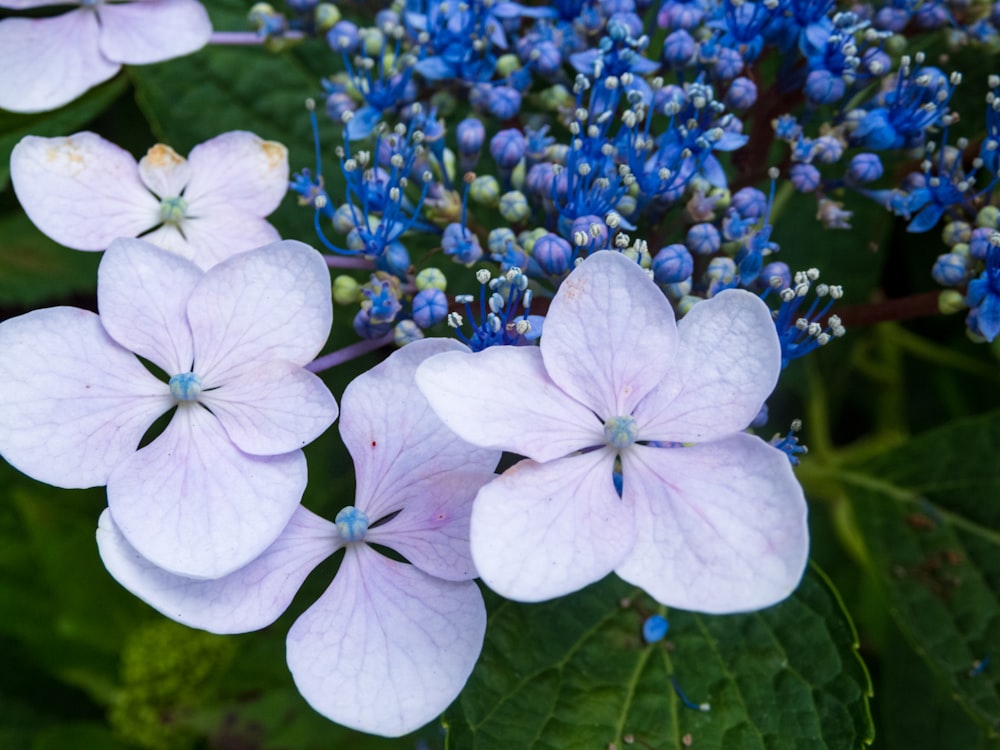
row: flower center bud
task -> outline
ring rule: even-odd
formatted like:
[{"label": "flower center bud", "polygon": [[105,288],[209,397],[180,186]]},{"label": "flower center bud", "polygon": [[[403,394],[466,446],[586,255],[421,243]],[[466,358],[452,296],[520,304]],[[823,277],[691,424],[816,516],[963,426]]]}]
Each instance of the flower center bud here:
[{"label": "flower center bud", "polygon": [[354,506],[348,506],[341,509],[335,517],[336,526],[341,538],[344,542],[357,542],[363,540],[368,530],[369,520],[366,514]]},{"label": "flower center bud", "polygon": [[193,371],[172,376],[169,381],[169,385],[171,393],[176,400],[186,402],[196,401],[202,391],[202,383],[199,377]]},{"label": "flower center bud", "polygon": [[164,198],[160,204],[160,213],[161,219],[164,223],[173,224],[178,224],[185,218],[187,209],[187,204],[183,197]]},{"label": "flower center bud", "polygon": [[638,439],[638,429],[636,421],[630,416],[618,416],[610,419],[605,422],[604,429],[605,441],[612,447],[618,450],[622,450],[633,444]]}]

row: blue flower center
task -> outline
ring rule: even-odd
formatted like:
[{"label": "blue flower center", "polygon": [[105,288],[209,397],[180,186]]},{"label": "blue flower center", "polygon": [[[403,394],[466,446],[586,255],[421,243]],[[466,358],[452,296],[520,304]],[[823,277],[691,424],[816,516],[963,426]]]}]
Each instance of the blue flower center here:
[{"label": "blue flower center", "polygon": [[369,527],[369,520],[366,514],[354,506],[348,506],[341,509],[335,517],[336,526],[342,540],[349,543],[363,540]]},{"label": "blue flower center", "polygon": [[638,429],[636,421],[630,416],[618,416],[605,421],[604,430],[605,439],[608,445],[618,450],[622,450],[635,443],[638,437]]},{"label": "blue flower center", "polygon": [[169,381],[169,385],[172,396],[178,401],[187,402],[196,401],[202,391],[202,381],[193,371],[172,376]]},{"label": "blue flower center", "polygon": [[161,199],[160,208],[160,213],[161,219],[164,223],[173,224],[178,224],[185,218],[187,209],[187,204],[184,198],[179,197]]}]

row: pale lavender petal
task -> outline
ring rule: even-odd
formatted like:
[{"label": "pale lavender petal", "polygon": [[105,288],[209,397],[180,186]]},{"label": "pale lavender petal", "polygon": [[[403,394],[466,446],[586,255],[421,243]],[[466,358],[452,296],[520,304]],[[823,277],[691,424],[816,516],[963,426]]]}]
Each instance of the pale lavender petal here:
[{"label": "pale lavender petal", "polygon": [[138,164],[138,170],[140,178],[147,188],[161,199],[168,198],[174,198],[180,195],[190,178],[191,168],[189,163],[169,146],[162,144],[156,144],[147,151]]},{"label": "pale lavender petal", "polygon": [[43,482],[70,489],[104,485],[113,469],[135,451],[143,434],[173,403],[166,384],[156,380],[133,356],[109,338],[95,314],[75,308],[61,307],[34,311],[0,323],[0,454],[19,470]]},{"label": "pale lavender petal", "polygon": [[564,393],[547,375],[541,354],[536,347],[493,347],[474,354],[460,352],[444,354],[429,360],[418,369],[416,381],[436,413],[448,428],[475,445],[512,451],[539,461],[548,461],[587,447],[604,444],[603,425],[590,409]]},{"label": "pale lavender petal", "polygon": [[279,538],[251,563],[228,575],[214,580],[191,579],[166,572],[143,558],[128,542],[114,523],[108,509],[101,514],[97,534],[99,552],[108,571],[122,586],[169,618],[188,626],[221,634],[244,633],[263,628],[275,621],[286,609],[309,573],[342,545],[334,525],[299,506]]},{"label": "pale lavender petal", "polygon": [[668,301],[642,268],[618,252],[602,251],[592,255],[573,271],[561,284],[546,316],[540,349],[548,375],[565,392],[587,406],[603,419],[631,414],[637,403],[662,380],[673,360],[677,337],[674,314]]},{"label": "pale lavender petal", "polygon": [[193,0],[142,0],[138,2],[119,3],[103,3],[97,6],[101,24],[100,47],[106,58],[120,63],[138,65],[153,63],[188,54],[200,49],[208,42],[212,29],[208,15],[202,4]]},{"label": "pale lavender petal", "polygon": [[254,457],[237,450],[216,418],[197,403],[181,404],[164,432],[158,438],[122,463],[111,475],[108,482],[108,504],[116,524],[138,553],[165,571],[194,578],[220,578],[248,564],[274,542],[297,508],[306,484],[306,461],[301,451],[266,457]]},{"label": "pale lavender petal", "polygon": [[260,366],[226,382],[223,386],[202,392],[200,400],[219,419],[230,438],[242,451],[255,455],[273,455],[302,448],[325,431],[337,417],[337,405],[332,394],[319,377],[297,365],[285,362],[270,362]]},{"label": "pale lavender petal", "polygon": [[276,209],[288,190],[289,167],[287,149],[281,143],[264,140],[249,131],[232,131],[218,136],[195,147],[188,156],[193,172],[185,194],[191,216],[209,217],[221,210],[247,216],[264,217]]},{"label": "pale lavender petal", "polygon": [[417,368],[430,357],[443,352],[468,351],[454,340],[427,339],[410,344],[395,352],[385,361],[349,383],[342,399],[343,414],[340,425],[341,437],[354,459],[356,478],[356,506],[367,514],[372,522],[414,503],[426,502],[436,494],[439,483],[448,493],[459,492],[449,477],[457,471],[470,484],[468,497],[470,501],[481,484],[491,477],[500,457],[500,451],[478,448],[463,441],[441,423],[415,384],[414,374]]},{"label": "pale lavender petal", "polygon": [[98,276],[98,303],[102,323],[107,331],[119,344],[149,360],[165,371],[168,377],[190,371],[194,357],[193,343],[186,316],[187,301],[204,274],[193,263],[139,239],[118,239],[111,244],[101,261]]},{"label": "pale lavender petal", "polygon": [[504,597],[520,601],[541,601],[568,594],[603,578],[615,568],[630,550],[635,534],[632,508],[621,500],[615,490],[612,476],[614,452],[606,448],[541,464],[525,459],[479,491],[473,507],[471,533],[473,559],[484,582]]},{"label": "pale lavender petal", "polygon": [[239,253],[277,242],[281,239],[277,230],[264,219],[235,212],[218,206],[212,212],[201,216],[189,216],[182,221],[180,229],[183,233],[182,241],[186,246],[182,251],[185,257],[189,257],[202,268],[206,270]]},{"label": "pale lavender petal", "polygon": [[98,49],[99,29],[96,16],[88,10],[75,10],[55,17],[39,19],[11,18],[0,21],[0,100],[0,108],[22,113],[40,112],[55,109],[75,99],[92,87],[114,76],[121,66],[104,58]]},{"label": "pale lavender petal", "polygon": [[768,307],[758,296],[742,290],[726,290],[713,298],[695,305],[679,324],[680,344],[667,376],[659,387],[642,400],[634,412],[640,439],[679,442],[699,442],[718,438],[746,429],[776,385],[781,366],[780,346]]},{"label": "pale lavender petal", "polygon": [[473,498],[481,486],[492,479],[501,452],[476,447],[464,441],[441,423],[417,387],[413,376],[419,364],[444,351],[468,351],[454,339],[425,339],[411,343],[353,381],[344,392],[344,417],[341,424],[341,434],[355,461],[357,481],[357,505],[374,521],[399,511],[388,523],[369,529],[367,540],[395,549],[410,562],[435,577],[462,581],[476,576],[469,546],[469,520]]},{"label": "pale lavender petal", "polygon": [[159,204],[140,181],[135,160],[128,152],[93,133],[83,132],[67,137],[49,138],[27,136],[16,145],[11,154],[11,179],[18,199],[31,220],[43,233],[65,246],[80,250],[98,251],[106,249],[115,238],[136,236],[159,223]]},{"label": "pale lavender petal", "polygon": [[337,723],[372,734],[397,737],[417,729],[438,716],[456,698],[466,682],[481,651],[486,623],[486,611],[479,589],[473,581],[454,582],[438,580],[412,566],[387,559],[365,545],[349,546],[334,581],[324,595],[295,622],[287,637],[287,661],[297,688],[314,709]]},{"label": "pale lavender petal", "polygon": [[192,294],[188,306],[188,318],[194,335],[196,367],[204,382],[219,385],[265,362],[281,360],[304,365],[312,360],[326,341],[332,321],[329,269],[319,253],[307,245],[294,241],[283,241],[236,255],[208,271]]},{"label": "pale lavender petal", "polygon": [[185,259],[190,261],[203,270],[207,270],[208,266],[198,262],[195,257],[197,249],[193,247],[181,233],[175,224],[163,224],[154,230],[142,235],[141,239],[144,241],[171,252]]},{"label": "pale lavender petal", "polygon": [[633,550],[615,570],[620,577],[638,586],[665,605],[700,612],[725,613],[755,610],[780,602],[795,589],[803,573],[808,554],[807,509],[804,496],[785,455],[758,438],[743,433],[687,448],[657,448],[635,445],[622,454],[625,501],[634,504],[638,534]]}]

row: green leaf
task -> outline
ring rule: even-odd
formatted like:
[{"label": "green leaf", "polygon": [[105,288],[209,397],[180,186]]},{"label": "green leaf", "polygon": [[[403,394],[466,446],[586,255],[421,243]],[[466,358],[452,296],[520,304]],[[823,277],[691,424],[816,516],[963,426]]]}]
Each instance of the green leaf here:
[{"label": "green leaf", "polygon": [[97,269],[101,257],[100,253],[82,252],[63,247],[43,235],[22,212],[0,218],[0,235],[3,239],[0,254],[0,305],[28,308],[67,299],[75,295],[93,295],[96,289]]},{"label": "green leaf", "polygon": [[127,79],[122,76],[117,76],[111,80],[93,89],[84,96],[57,110],[38,114],[17,114],[0,110],[0,192],[5,191],[9,177],[10,154],[15,145],[26,135],[35,135],[49,137],[68,135],[74,132],[108,108],[127,89]]},{"label": "green leaf", "polygon": [[[809,571],[794,596],[773,608],[743,615],[709,616],[680,611],[670,612],[668,640],[647,646],[640,637],[644,617],[664,609],[637,590],[612,576],[570,597],[541,604],[499,603],[491,614],[483,654],[465,690],[446,715],[449,747],[470,750],[518,748],[621,748],[629,744],[660,750],[691,747],[718,750],[860,748],[873,738],[868,701],[872,686],[856,650],[856,635],[838,597],[825,577],[815,569]],[[672,676],[693,703],[710,702],[708,712],[686,708],[672,684]]]},{"label": "green leaf", "polygon": [[1000,728],[1000,664],[989,665],[980,671],[974,666],[985,657],[1000,658],[1000,514],[1000,465],[997,461],[997,447],[1000,443],[1000,412],[963,420],[929,432],[869,462],[839,475],[847,485],[856,523],[862,534],[870,568],[885,592],[891,613],[917,650],[973,716],[996,733]]}]

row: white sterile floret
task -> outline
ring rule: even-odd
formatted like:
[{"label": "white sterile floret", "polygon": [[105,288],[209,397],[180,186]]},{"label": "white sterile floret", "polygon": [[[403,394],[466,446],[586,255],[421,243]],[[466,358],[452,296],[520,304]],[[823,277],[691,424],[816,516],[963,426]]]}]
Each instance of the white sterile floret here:
[{"label": "white sterile floret", "polygon": [[[618,252],[600,251],[581,261],[563,282],[549,306],[540,347],[492,347],[475,354],[444,354],[430,359],[417,370],[417,383],[446,425],[473,444],[527,456],[478,492],[472,514],[472,554],[483,581],[507,598],[536,602],[567,594],[614,572],[667,606],[714,613],[754,610],[782,600],[794,590],[804,570],[808,549],[805,499],[785,454],[745,431],[773,389],[781,368],[781,349],[769,309],[755,294],[730,288],[692,307],[678,326],[671,306],[644,269]],[[620,465],[621,483],[616,486],[615,467]]]},{"label": "white sterile floret", "polygon": [[154,145],[138,163],[128,152],[89,131],[57,138],[26,136],[11,153],[11,178],[16,195],[30,218],[41,231],[63,245],[77,250],[102,251],[116,238],[141,236],[144,240],[183,256],[205,270],[234,254],[281,239],[276,229],[263,218],[275,210],[287,191],[289,170],[286,148],[280,143],[264,140],[251,132],[231,131],[196,146],[186,159],[164,144]]}]

